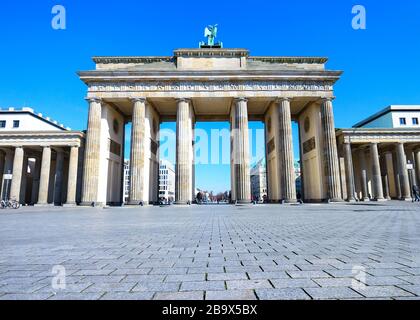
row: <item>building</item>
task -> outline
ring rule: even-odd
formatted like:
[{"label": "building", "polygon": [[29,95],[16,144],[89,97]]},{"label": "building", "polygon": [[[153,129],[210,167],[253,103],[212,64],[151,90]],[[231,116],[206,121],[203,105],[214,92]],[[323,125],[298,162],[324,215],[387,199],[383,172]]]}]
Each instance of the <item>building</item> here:
[{"label": "building", "polygon": [[121,172],[123,164],[124,127],[128,122],[132,123],[130,204],[156,203],[158,192],[158,132],[160,123],[166,121],[177,121],[177,138],[175,178],[175,199],[177,204],[187,204],[194,199],[194,174],[193,129],[196,121],[229,121],[231,125],[231,168],[232,202],[249,203],[251,199],[251,190],[248,127],[248,120],[257,120],[265,123],[267,148],[267,185],[269,200],[275,202],[296,202],[296,195],[292,131],[292,121],[299,123],[303,182],[302,186],[304,201],[340,201],[342,196],[333,111],[334,85],[343,72],[326,69],[327,58],[317,57],[265,57],[251,56],[246,49],[201,48],[175,50],[172,56],[94,57],[95,66],[93,70],[79,72],[80,79],[86,84],[89,113],[83,181],[82,204],[87,205],[94,203],[98,205],[117,204],[123,201]]},{"label": "building", "polygon": [[343,197],[349,201],[367,201],[371,200],[382,201],[392,199],[411,200],[411,191],[413,184],[419,184],[420,180],[420,127],[417,123],[420,116],[420,106],[391,106],[368,118],[355,125],[353,129],[342,129],[337,131],[337,135],[343,190]]},{"label": "building", "polygon": [[160,160],[159,169],[159,200],[168,203],[173,203],[175,200],[175,173],[174,166],[168,161],[164,160]]},{"label": "building", "polygon": [[420,118],[420,105],[392,105],[388,107],[375,114],[356,124],[354,128],[397,128],[420,128],[419,120]]},{"label": "building", "polygon": [[266,168],[265,161],[261,160],[253,166],[251,170],[251,193],[253,200],[259,201],[263,201],[267,199],[267,191],[266,172]]},{"label": "building", "polygon": [[35,112],[30,108],[17,109],[13,108],[7,109],[0,109],[0,172],[2,176],[0,180],[1,199],[13,199],[18,201],[22,204],[28,204],[44,206],[52,204],[59,205],[74,205],[81,200],[81,187],[83,162],[84,132],[72,131],[56,121]]},{"label": "building", "polygon": [[128,160],[124,160],[124,183],[123,181],[124,189],[124,202],[126,205],[129,201],[130,183],[130,161]]}]

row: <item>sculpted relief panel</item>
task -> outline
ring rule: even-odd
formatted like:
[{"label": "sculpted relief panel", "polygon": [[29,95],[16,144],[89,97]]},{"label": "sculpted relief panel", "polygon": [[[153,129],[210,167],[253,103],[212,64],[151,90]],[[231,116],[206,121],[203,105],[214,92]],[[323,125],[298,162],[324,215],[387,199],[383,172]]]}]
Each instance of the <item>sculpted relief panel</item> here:
[{"label": "sculpted relief panel", "polygon": [[154,81],[152,82],[92,82],[89,87],[89,92],[133,92],[137,91],[142,92],[167,91],[171,92],[186,91],[206,91],[210,92],[215,91],[333,91],[333,83],[329,81],[268,81],[236,82],[226,81],[208,82],[204,81],[184,82],[174,82]]}]

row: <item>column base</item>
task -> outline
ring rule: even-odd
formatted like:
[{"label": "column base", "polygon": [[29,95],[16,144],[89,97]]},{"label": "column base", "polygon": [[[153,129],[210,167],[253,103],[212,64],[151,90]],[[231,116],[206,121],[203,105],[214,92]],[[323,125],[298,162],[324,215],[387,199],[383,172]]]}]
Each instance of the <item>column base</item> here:
[{"label": "column base", "polygon": [[130,201],[124,204],[126,206],[143,206],[148,205],[148,202],[144,201],[140,201],[134,200],[135,201]]},{"label": "column base", "polygon": [[44,204],[40,203],[42,204],[35,204],[34,207],[54,207],[54,204],[50,204],[48,203]]},{"label": "column base", "polygon": [[290,199],[292,200],[288,199],[290,200],[283,200],[282,199],[281,204],[297,204],[298,202],[298,200],[296,199]]},{"label": "column base", "polygon": [[173,203],[175,204],[173,205],[181,205],[188,206],[192,204],[192,201],[177,201]]},{"label": "column base", "polygon": [[408,201],[406,202],[411,201],[412,201],[412,198],[410,197],[407,197],[399,199],[402,201]]},{"label": "column base", "polygon": [[370,202],[370,199],[368,198],[364,198],[360,201],[365,202]]},{"label": "column base", "polygon": [[355,203],[358,201],[354,198],[349,199],[345,200],[349,203]]},{"label": "column base", "polygon": [[252,204],[252,201],[250,200],[238,200],[237,199],[236,204]]},{"label": "column base", "polygon": [[327,199],[327,203],[341,203],[346,202],[342,199],[339,198],[335,199]]},{"label": "column base", "polygon": [[106,206],[106,204],[105,203],[97,202],[82,202],[81,201],[80,206],[85,207],[97,207],[102,208]]},{"label": "column base", "polygon": [[75,203],[67,203],[62,205],[64,206],[62,207],[67,208],[72,208],[77,207],[77,204]]},{"label": "column base", "polygon": [[379,202],[385,202],[388,200],[384,198],[378,198],[380,199],[375,199],[372,201]]}]

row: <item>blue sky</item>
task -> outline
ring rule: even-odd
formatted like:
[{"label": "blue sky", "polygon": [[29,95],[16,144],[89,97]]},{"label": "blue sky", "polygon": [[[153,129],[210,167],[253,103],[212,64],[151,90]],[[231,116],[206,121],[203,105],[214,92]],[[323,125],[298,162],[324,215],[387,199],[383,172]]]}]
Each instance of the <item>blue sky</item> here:
[{"label": "blue sky", "polygon": [[[20,107],[27,104],[74,129],[85,130],[87,118],[86,87],[76,76],[76,71],[93,69],[92,55],[170,55],[173,49],[183,47],[196,47],[202,39],[204,25],[219,23],[219,39],[224,42],[225,47],[242,47],[250,49],[252,55],[271,55],[326,56],[330,58],[328,68],[341,70],[345,72],[335,88],[336,99],[334,103],[337,127],[348,127],[381,108],[391,104],[420,104],[419,76],[420,72],[420,1],[334,0],[302,1],[235,1],[137,1],[131,0],[109,1],[77,0],[35,1],[23,0],[19,1],[3,0],[0,5],[0,58],[2,62],[0,85],[0,106],[4,108],[9,106]],[[197,166],[197,185],[216,191],[229,189],[229,166]],[[65,6],[67,13],[67,28],[64,32],[51,29],[51,8],[57,4]],[[351,27],[352,15],[351,10],[354,4],[365,5],[367,12],[367,30],[356,31]],[[207,124],[199,124],[200,127],[209,128]],[[222,127],[228,124],[214,124]]]}]

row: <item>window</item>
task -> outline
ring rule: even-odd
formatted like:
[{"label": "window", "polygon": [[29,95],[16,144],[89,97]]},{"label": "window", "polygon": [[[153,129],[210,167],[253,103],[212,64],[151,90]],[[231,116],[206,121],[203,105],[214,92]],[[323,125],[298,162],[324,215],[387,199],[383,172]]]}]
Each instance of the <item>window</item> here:
[{"label": "window", "polygon": [[14,120],[13,123],[13,128],[19,128],[20,126],[20,121],[18,120]]},{"label": "window", "polygon": [[412,118],[412,121],[413,125],[418,125],[419,123],[419,122],[418,118]]},{"label": "window", "polygon": [[406,125],[406,118],[400,118],[400,125]]},{"label": "window", "polygon": [[0,128],[5,128],[6,126],[6,121],[2,120],[4,121],[0,121]]}]

